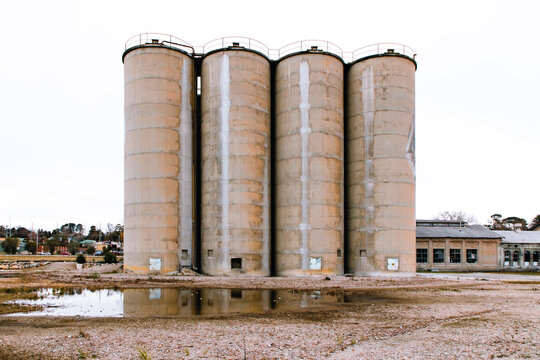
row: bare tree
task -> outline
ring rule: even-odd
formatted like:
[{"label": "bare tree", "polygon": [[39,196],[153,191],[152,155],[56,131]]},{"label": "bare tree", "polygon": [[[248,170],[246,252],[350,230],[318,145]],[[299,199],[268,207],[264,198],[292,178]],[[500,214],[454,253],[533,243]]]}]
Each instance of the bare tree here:
[{"label": "bare tree", "polygon": [[452,220],[459,221],[470,224],[474,224],[478,222],[477,221],[474,215],[470,215],[462,211],[444,211],[435,216],[436,221],[437,220]]}]

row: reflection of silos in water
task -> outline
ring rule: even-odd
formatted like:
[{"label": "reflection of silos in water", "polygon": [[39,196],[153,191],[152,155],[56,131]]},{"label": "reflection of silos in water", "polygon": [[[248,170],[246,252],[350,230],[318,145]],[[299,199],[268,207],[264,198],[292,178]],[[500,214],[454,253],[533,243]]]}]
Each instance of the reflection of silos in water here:
[{"label": "reflection of silos in water", "polygon": [[276,68],[275,85],[275,104],[276,108],[275,129],[275,187],[276,273],[282,276],[299,276],[313,274],[343,274],[344,223],[343,214],[343,74],[344,67],[341,59],[326,53],[300,53],[280,60]]},{"label": "reflection of silos in water", "polygon": [[125,289],[123,292],[123,297],[124,317],[170,316],[179,316],[179,290],[172,288],[154,288],[152,289]]},{"label": "reflection of silos in water", "polygon": [[192,200],[193,119],[194,97],[194,70],[193,59],[181,50],[157,44],[147,44],[128,49],[124,54],[125,84],[125,235],[125,269],[137,272],[159,271],[170,272],[178,270],[179,265],[190,266],[192,257],[192,221],[193,217]]},{"label": "reflection of silos in water", "polygon": [[292,310],[313,309],[319,307],[328,306],[343,302],[343,296],[336,293],[336,294],[324,291],[316,290],[307,291],[303,290],[298,291],[292,290],[272,290],[271,298],[273,310]]},{"label": "reflection of silos in water", "polygon": [[270,275],[269,205],[270,117],[270,64],[268,59],[254,51],[238,48],[230,48],[206,54],[202,64],[202,119],[201,127],[202,207],[202,234],[201,259],[203,272],[212,275],[227,274]]},{"label": "reflection of silos in water", "polygon": [[362,60],[351,65],[347,80],[348,94],[347,137],[348,233],[349,250],[348,257],[348,267],[351,272],[365,275],[396,271],[408,273],[415,273],[415,183],[414,128],[415,95],[414,82],[416,65],[410,58],[392,53],[387,53]]},{"label": "reflection of silos in water", "polygon": [[270,310],[271,306],[269,290],[252,290],[230,289],[201,289],[201,315],[210,315],[234,313],[262,313]]}]

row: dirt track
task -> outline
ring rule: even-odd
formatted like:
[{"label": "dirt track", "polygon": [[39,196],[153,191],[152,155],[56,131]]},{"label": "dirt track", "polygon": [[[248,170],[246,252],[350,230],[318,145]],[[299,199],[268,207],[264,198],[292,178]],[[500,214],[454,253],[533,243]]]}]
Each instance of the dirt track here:
[{"label": "dirt track", "polygon": [[295,310],[276,313],[215,315],[196,318],[171,318],[167,317],[107,319],[63,318],[34,318],[16,317],[0,319],[0,358],[19,359],[74,359],[95,357],[101,359],[138,359],[143,352],[153,359],[414,359],[441,359],[540,358],[540,281],[502,282],[497,280],[408,278],[400,279],[346,278],[319,279],[176,277],[150,277],[115,273],[114,265],[109,267],[74,270],[26,271],[22,277],[0,279],[0,289],[59,285],[66,286],[175,287],[198,288],[212,287],[266,289],[319,289],[348,290],[370,295],[362,302],[314,310]]}]

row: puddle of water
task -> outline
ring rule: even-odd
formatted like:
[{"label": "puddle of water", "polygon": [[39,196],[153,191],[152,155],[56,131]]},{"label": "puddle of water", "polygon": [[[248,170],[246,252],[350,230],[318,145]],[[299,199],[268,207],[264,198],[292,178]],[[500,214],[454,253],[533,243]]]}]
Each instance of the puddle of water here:
[{"label": "puddle of water", "polygon": [[153,317],[157,316],[176,317],[188,317],[237,313],[261,313],[277,311],[293,311],[303,309],[321,308],[331,306],[342,306],[347,303],[374,302],[381,299],[364,295],[316,291],[272,290],[197,289],[155,288],[113,290],[109,289],[95,290],[63,290],[49,288],[38,291],[38,300],[17,300],[11,302],[23,305],[43,307],[39,311],[24,313],[14,313],[5,316],[70,316],[93,317]]},{"label": "puddle of water", "polygon": [[123,316],[123,296],[122,292],[108,289],[91,291],[86,289],[82,290],[61,290],[49,288],[39,290],[37,294],[39,298],[34,300],[22,300],[10,301],[13,303],[29,306],[41,306],[42,310],[26,313],[14,313],[5,316],[72,316],[95,317],[119,317]]}]

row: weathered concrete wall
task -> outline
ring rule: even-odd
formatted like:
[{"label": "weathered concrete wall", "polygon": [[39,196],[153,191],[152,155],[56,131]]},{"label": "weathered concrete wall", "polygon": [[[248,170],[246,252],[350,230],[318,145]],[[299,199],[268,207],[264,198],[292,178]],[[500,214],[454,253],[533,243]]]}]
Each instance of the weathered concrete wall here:
[{"label": "weathered concrete wall", "polygon": [[348,210],[347,221],[349,249],[348,258],[348,271],[363,275],[377,275],[415,272],[415,161],[414,157],[415,65],[411,60],[396,56],[384,56],[367,59],[356,63],[351,66],[347,79],[347,176]]},{"label": "weathered concrete wall", "polygon": [[[202,121],[201,125],[202,199],[202,235],[201,258],[203,273],[214,275],[224,274],[270,276],[270,227],[269,223],[270,171],[270,109],[271,105],[270,80],[270,63],[266,58],[253,52],[238,50],[227,50],[209,54],[202,61]],[[232,259],[241,259],[241,269],[232,269]]]},{"label": "weathered concrete wall", "polygon": [[275,104],[276,108],[275,129],[275,162],[275,217],[276,273],[281,276],[301,276],[313,274],[342,274],[344,265],[343,164],[344,151],[343,130],[344,109],[343,102],[344,66],[340,60],[330,55],[311,53],[305,53],[283,59],[277,64],[275,80]]},{"label": "weathered concrete wall", "polygon": [[125,254],[125,270],[144,273],[151,271],[166,273],[178,270],[179,265],[190,266],[192,259],[192,231],[193,207],[192,203],[193,117],[195,95],[193,59],[182,52],[160,46],[148,46],[132,50],[124,57],[125,85],[125,184],[124,188]]}]

